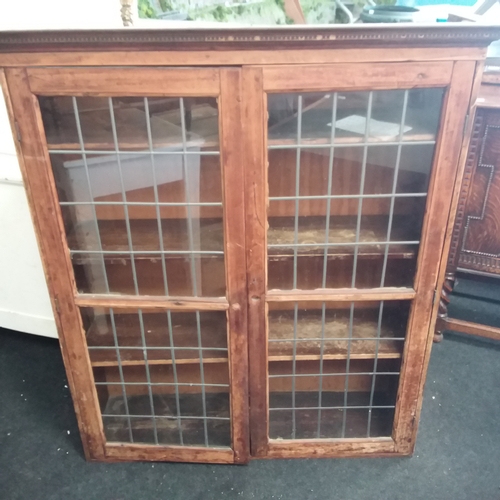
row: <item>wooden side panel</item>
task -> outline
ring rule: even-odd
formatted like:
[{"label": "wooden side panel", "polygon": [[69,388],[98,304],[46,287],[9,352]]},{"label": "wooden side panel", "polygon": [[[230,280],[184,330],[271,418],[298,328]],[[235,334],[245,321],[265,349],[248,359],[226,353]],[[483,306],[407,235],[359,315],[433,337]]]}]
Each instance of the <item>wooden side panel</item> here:
[{"label": "wooden side panel", "polygon": [[104,459],[104,438],[97,395],[93,382],[93,375],[87,352],[85,338],[80,316],[74,301],[74,286],[69,255],[64,246],[63,225],[56,203],[56,193],[53,179],[50,173],[50,162],[44,145],[45,141],[41,117],[36,97],[31,93],[27,73],[22,69],[13,68],[5,70],[10,95],[12,118],[17,124],[21,139],[19,154],[21,168],[37,236],[58,329],[63,358],[74,403],[85,452],[88,459]]},{"label": "wooden side panel", "polygon": [[28,73],[31,91],[39,95],[67,95],[71,96],[81,94],[107,97],[120,95],[133,96],[162,96],[166,95],[179,96],[205,96],[218,95],[220,86],[218,70],[214,68],[198,69],[177,69],[169,70],[154,68],[101,68],[29,68]]},{"label": "wooden side panel", "polygon": [[240,463],[249,462],[248,382],[247,298],[246,281],[244,177],[244,163],[240,145],[243,136],[241,128],[242,119],[241,112],[241,71],[237,69],[222,69],[221,76],[220,109],[221,151],[223,170],[223,195],[225,234],[226,275],[229,305],[228,318],[231,401],[232,435],[235,462]]},{"label": "wooden side panel", "polygon": [[391,63],[387,64],[369,63],[363,65],[349,64],[343,64],[327,66],[323,65],[308,65],[297,72],[296,66],[273,66],[264,68],[264,90],[269,91],[303,91],[327,90],[334,87],[336,90],[357,89],[401,88],[435,86],[445,86],[449,84],[452,72],[453,63],[449,61],[440,63],[428,62],[417,65],[413,63]]},{"label": "wooden side panel", "polygon": [[258,68],[244,68],[242,72],[243,78],[243,93],[245,97],[243,117],[245,144],[245,173],[247,276],[249,308],[248,326],[249,352],[250,413],[251,450],[252,456],[266,456],[268,435],[267,386],[267,357],[266,308],[265,297],[267,285],[266,280],[267,217],[266,210],[267,189],[266,172],[266,158],[263,127],[266,122],[264,96],[262,85],[262,70]]},{"label": "wooden side panel", "polygon": [[476,62],[455,62],[451,84],[442,114],[443,120],[441,125],[434,170],[429,191],[429,198],[415,284],[417,296],[414,302],[409,324],[407,339],[403,356],[402,376],[399,388],[394,431],[393,435],[397,452],[408,454],[413,451],[422,401],[422,396],[430,353],[430,346],[432,341],[431,328],[437,312],[438,301],[433,305],[433,300],[440,272],[440,263],[436,256],[441,254],[445,241],[448,245],[451,234],[448,224],[450,208],[456,200],[455,179],[461,176],[463,169],[457,170],[462,144],[466,116],[470,105],[476,67]]}]

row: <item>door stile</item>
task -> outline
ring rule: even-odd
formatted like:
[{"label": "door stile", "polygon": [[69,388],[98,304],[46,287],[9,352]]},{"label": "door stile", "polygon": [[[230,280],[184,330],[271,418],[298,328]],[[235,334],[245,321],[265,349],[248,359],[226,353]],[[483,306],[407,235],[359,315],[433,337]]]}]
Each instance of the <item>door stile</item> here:
[{"label": "door stile", "polygon": [[268,441],[268,423],[267,394],[268,390],[267,371],[267,309],[265,300],[267,285],[266,257],[267,239],[267,165],[264,134],[262,128],[266,122],[265,109],[265,95],[263,91],[263,73],[261,68],[244,67],[242,71],[242,87],[244,97],[243,130],[245,141],[246,244],[247,258],[247,278],[249,309],[248,326],[249,355],[250,420],[251,448],[252,457],[266,456]]},{"label": "door stile", "polygon": [[241,69],[222,69],[220,75],[220,99],[221,159],[222,169],[224,223],[226,266],[226,276],[229,307],[228,312],[229,358],[232,426],[232,442],[234,453],[234,462],[239,463],[247,463],[250,457],[248,378],[247,298],[247,281],[246,270],[245,237],[244,159],[241,148],[241,140],[243,133],[241,129],[242,117]]},{"label": "door stile", "polygon": [[103,460],[105,456],[104,445],[104,435],[96,389],[93,383],[93,375],[87,348],[84,331],[79,311],[74,299],[74,280],[68,253],[66,249],[62,218],[56,202],[57,196],[47,151],[41,115],[36,97],[31,91],[26,70],[15,68],[5,70],[11,104],[12,120],[14,115],[20,134],[19,160],[41,253],[55,317],[58,329],[63,359],[76,412],[84,449],[87,459]]},{"label": "door stile", "polygon": [[408,455],[413,451],[421,407],[421,401],[432,340],[432,335],[430,331],[434,296],[437,284],[441,251],[445,243],[445,236],[449,239],[447,224],[454,191],[456,178],[462,176],[460,171],[457,175],[456,168],[460,155],[466,116],[470,105],[476,61],[461,61],[455,62],[451,81],[441,114],[442,120],[429,190],[429,196],[423,228],[423,240],[417,267],[414,287],[417,293],[411,312],[403,357],[393,433],[397,451]]}]

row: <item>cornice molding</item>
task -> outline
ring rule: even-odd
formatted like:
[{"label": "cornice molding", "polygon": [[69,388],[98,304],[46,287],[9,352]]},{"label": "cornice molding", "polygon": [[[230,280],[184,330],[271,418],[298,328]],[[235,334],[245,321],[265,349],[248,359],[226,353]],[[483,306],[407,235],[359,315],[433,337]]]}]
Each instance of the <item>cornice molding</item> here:
[{"label": "cornice molding", "polygon": [[178,50],[187,50],[199,48],[254,49],[278,49],[314,47],[321,48],[335,48],[391,46],[407,47],[420,46],[485,46],[500,38],[500,26],[491,26],[463,23],[458,24],[438,25],[338,25],[325,27],[311,26],[290,26],[262,28],[243,27],[238,29],[221,27],[210,29],[149,29],[35,31],[8,31],[0,32],[0,52],[41,52],[54,49],[66,51],[83,50],[149,50],[153,49]]}]

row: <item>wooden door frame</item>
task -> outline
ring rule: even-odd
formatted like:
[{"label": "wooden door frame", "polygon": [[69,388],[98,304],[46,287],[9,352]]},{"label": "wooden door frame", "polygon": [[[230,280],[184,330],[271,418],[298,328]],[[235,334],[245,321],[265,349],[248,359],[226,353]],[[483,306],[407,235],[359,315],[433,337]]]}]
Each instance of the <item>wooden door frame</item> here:
[{"label": "wooden door frame", "polygon": [[[238,139],[241,135],[241,90],[239,69],[213,68],[177,69],[165,68],[13,68],[5,69],[5,92],[12,128],[18,132],[19,140],[16,145],[58,329],[63,358],[74,403],[85,454],[88,460],[156,460],[223,463],[246,463],[249,459],[248,409],[247,385],[248,367],[247,344],[247,306],[245,256],[245,233],[243,193],[243,165]],[[37,95],[74,96],[90,94],[96,96],[214,96],[219,102],[220,149],[223,190],[227,300],[183,297],[150,298],[96,295],[78,295],[76,287],[46,141]],[[122,307],[144,307],[200,310],[209,309],[227,310],[228,324],[228,359],[231,401],[231,449],[112,443],[106,443],[96,388],[79,307],[104,304]]]},{"label": "wooden door frame", "polygon": [[[473,85],[478,61],[455,61],[451,59],[440,63],[429,61],[406,63],[361,63],[320,65],[256,66],[243,68],[243,84],[245,100],[246,153],[247,161],[246,184],[247,214],[247,260],[248,272],[251,442],[252,456],[264,457],[363,456],[407,455],[413,452],[432,337],[432,325],[435,320],[434,295],[439,283],[440,257],[450,237],[448,229],[450,211],[457,194],[454,187],[461,174],[457,169],[467,111],[474,100],[477,85]],[[392,89],[446,87],[432,170],[414,285],[414,289],[369,291],[352,289],[305,292],[267,292],[267,206],[268,202],[267,171],[267,93],[314,91]],[[289,440],[277,443],[268,439],[268,419],[267,302],[279,300],[325,300],[334,296],[336,300],[361,300],[378,295],[383,299],[413,298],[404,350],[392,437],[378,438],[331,440]]]}]

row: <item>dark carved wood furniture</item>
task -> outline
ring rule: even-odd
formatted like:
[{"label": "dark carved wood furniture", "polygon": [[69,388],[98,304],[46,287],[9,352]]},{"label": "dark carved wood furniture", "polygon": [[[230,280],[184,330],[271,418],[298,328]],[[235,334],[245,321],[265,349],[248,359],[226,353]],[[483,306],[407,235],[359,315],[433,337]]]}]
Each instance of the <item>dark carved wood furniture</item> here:
[{"label": "dark carved wood furniture", "polygon": [[451,208],[456,204],[463,166],[459,161],[470,105],[475,101],[487,45],[500,36],[499,27],[461,26],[357,26],[353,27],[83,32],[0,33],[0,69],[59,331],[62,351],[87,458],[95,460],[161,460],[199,462],[244,463],[253,458],[409,455],[414,449],[424,385],[447,249]]},{"label": "dark carved wood furniture", "polygon": [[500,60],[488,60],[476,105],[472,133],[468,149],[462,186],[461,186],[456,217],[436,325],[435,341],[441,341],[443,330],[452,330],[493,339],[500,340],[500,329],[448,317],[448,306],[458,272],[472,276],[500,277]]}]

